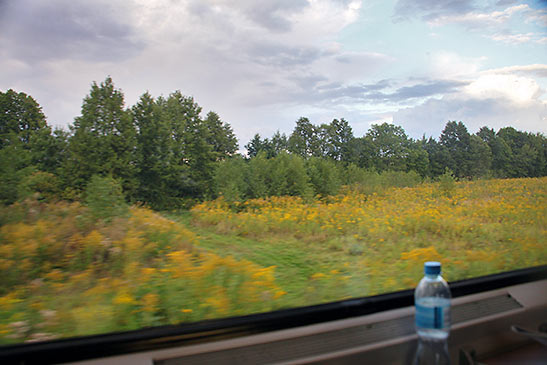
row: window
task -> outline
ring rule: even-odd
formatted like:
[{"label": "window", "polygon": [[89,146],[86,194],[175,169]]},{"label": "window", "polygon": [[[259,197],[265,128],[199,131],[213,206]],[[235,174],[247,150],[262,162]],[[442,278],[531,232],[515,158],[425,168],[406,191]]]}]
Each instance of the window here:
[{"label": "window", "polygon": [[[0,65],[11,73],[0,76],[0,271],[0,345],[45,341],[184,323],[199,327],[202,320],[230,318],[323,304],[413,289],[421,277],[423,261],[441,260],[445,277],[451,282],[546,264],[546,167],[544,55],[538,45],[545,42],[544,8],[534,1],[516,5],[484,3],[427,5],[425,1],[324,1],[243,5],[220,2],[138,2],[29,4],[20,2],[2,5],[0,41],[6,51]],[[110,75],[85,89],[96,75]]]}]

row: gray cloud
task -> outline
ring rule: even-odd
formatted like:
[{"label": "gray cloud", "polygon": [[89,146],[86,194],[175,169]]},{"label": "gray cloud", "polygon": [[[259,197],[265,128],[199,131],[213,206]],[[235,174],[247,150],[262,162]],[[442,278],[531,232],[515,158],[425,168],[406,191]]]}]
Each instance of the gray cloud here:
[{"label": "gray cloud", "polygon": [[0,46],[9,52],[9,56],[33,64],[39,61],[53,59],[83,59],[97,61],[110,61],[124,59],[133,55],[144,46],[136,39],[136,35],[131,26],[119,22],[119,15],[124,9],[102,1],[92,2],[78,2],[67,0],[52,0],[45,2],[39,2],[28,0],[4,2],[0,14]]},{"label": "gray cloud", "polygon": [[396,89],[393,92],[387,91],[399,82],[385,79],[372,84],[358,84],[344,85],[336,84],[319,86],[313,90],[315,94],[315,100],[323,102],[326,101],[335,103],[340,101],[340,99],[355,99],[356,102],[373,103],[398,103],[412,100],[418,98],[426,98],[431,96],[448,94],[456,92],[463,86],[467,85],[468,82],[449,80],[429,80],[423,83],[410,86],[404,86]]},{"label": "gray cloud", "polygon": [[248,7],[246,7],[246,15],[255,22],[272,31],[279,32],[285,32],[291,30],[291,23],[288,16],[295,12],[299,11],[308,6],[308,2],[305,0],[289,0],[263,1],[257,1],[251,0]]},{"label": "gray cloud", "polygon": [[468,84],[468,82],[448,80],[434,80],[426,83],[409,86],[405,86],[398,89],[394,92],[389,94],[383,93],[375,93],[366,96],[376,100],[380,100],[386,102],[399,102],[411,99],[428,97],[436,95],[449,94],[458,91],[459,88]]},{"label": "gray cloud", "polygon": [[308,65],[326,54],[317,47],[293,46],[289,46],[279,43],[260,41],[249,44],[246,50],[249,62],[258,63],[263,65],[285,67],[300,65]]},{"label": "gray cloud", "polygon": [[212,9],[216,7],[226,8],[236,13],[255,24],[267,30],[277,33],[281,33],[290,31],[292,27],[292,23],[291,16],[305,9],[310,4],[305,0],[275,0],[267,1],[241,0],[236,2],[231,0],[214,0],[207,3],[200,0],[189,3],[188,8],[191,14],[203,17],[211,16],[216,17],[215,13]]}]

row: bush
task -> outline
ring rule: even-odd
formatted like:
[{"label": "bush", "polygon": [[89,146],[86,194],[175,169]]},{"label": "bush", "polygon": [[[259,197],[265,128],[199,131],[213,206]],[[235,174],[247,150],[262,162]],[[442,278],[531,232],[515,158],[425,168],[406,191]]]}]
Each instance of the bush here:
[{"label": "bush", "polygon": [[249,161],[247,181],[248,181],[248,187],[247,196],[250,198],[263,198],[268,196],[268,183],[271,178],[270,168],[271,162],[266,156],[265,152],[261,152]]},{"label": "bush", "polygon": [[14,203],[27,195],[23,188],[23,183],[32,173],[35,169],[30,164],[30,155],[28,151],[23,149],[19,144],[15,143],[0,150],[0,203],[8,205]]},{"label": "bush", "polygon": [[223,196],[226,201],[229,202],[240,201],[244,199],[246,194],[247,188],[246,176],[248,175],[248,166],[241,156],[235,156],[235,157],[221,161],[216,168],[214,179],[215,189],[215,196]]},{"label": "bush", "polygon": [[438,179],[439,183],[439,190],[440,194],[448,197],[452,197],[454,190],[455,190],[456,180],[452,171],[447,167],[446,166],[445,171],[442,175],[440,175]]},{"label": "bush", "polygon": [[422,179],[420,175],[414,171],[405,172],[399,171],[386,171],[381,174],[382,185],[389,187],[413,187],[421,183]]},{"label": "bush", "polygon": [[272,159],[271,179],[271,184],[269,188],[270,195],[283,196],[299,196],[305,198],[310,198],[313,193],[309,182],[309,178],[306,172],[305,163],[303,158],[297,155],[281,152],[276,158]]},{"label": "bush", "polygon": [[334,161],[330,160],[312,157],[307,162],[307,171],[310,181],[315,193],[325,197],[329,195],[337,195],[341,186],[340,173],[338,167]]},{"label": "bush", "polygon": [[41,171],[37,171],[27,178],[23,184],[23,188],[28,195],[32,195],[37,194],[37,199],[40,201],[50,202],[59,199],[61,192],[61,184],[58,177],[51,173]]},{"label": "bush", "polygon": [[122,190],[122,187],[120,182],[110,176],[103,177],[98,175],[93,175],[86,188],[85,195],[85,201],[91,215],[96,219],[102,219],[109,222],[112,218],[125,215],[127,213],[128,209]]}]

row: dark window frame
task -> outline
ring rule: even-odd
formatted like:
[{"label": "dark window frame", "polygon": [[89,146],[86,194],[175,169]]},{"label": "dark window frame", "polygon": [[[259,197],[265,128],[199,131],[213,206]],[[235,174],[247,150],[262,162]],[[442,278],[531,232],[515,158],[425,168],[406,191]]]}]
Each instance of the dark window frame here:
[{"label": "dark window frame", "polygon": [[[413,289],[409,289],[390,293],[317,305],[280,310],[270,312],[240,316],[148,328],[131,331],[70,338],[34,343],[28,343],[4,346],[0,346],[0,363],[9,363],[40,364],[76,361],[148,351],[228,339],[344,319],[411,306],[414,304]],[[453,298],[479,293],[539,280],[547,279],[547,265],[532,267],[462,280],[449,283]]]}]

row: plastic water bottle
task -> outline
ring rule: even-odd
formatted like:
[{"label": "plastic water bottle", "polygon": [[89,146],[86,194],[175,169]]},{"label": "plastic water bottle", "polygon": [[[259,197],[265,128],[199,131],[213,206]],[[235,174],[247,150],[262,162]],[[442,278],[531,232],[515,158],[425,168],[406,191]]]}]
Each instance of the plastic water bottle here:
[{"label": "plastic water bottle", "polygon": [[415,325],[419,340],[417,351],[414,360],[414,364],[449,364],[450,362],[448,351],[447,340],[449,334],[451,321],[450,310],[450,303],[451,295],[448,285],[441,275],[441,264],[438,262],[426,262],[424,265],[424,271],[425,275],[418,285],[415,291]]},{"label": "plastic water bottle", "polygon": [[449,334],[451,321],[450,310],[450,301],[451,297],[450,290],[447,283],[441,276],[441,264],[438,262],[426,262],[424,265],[424,271],[425,275],[419,283],[415,291],[415,323],[418,336],[422,339],[427,340],[446,340]]}]

